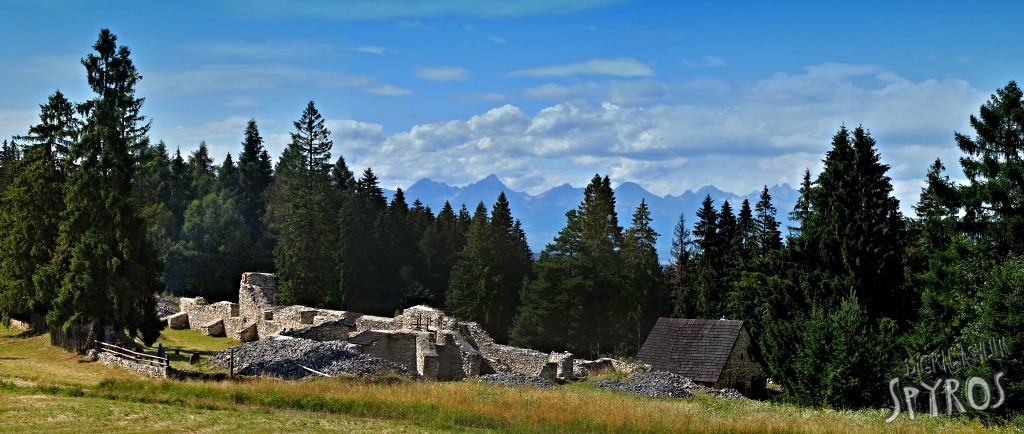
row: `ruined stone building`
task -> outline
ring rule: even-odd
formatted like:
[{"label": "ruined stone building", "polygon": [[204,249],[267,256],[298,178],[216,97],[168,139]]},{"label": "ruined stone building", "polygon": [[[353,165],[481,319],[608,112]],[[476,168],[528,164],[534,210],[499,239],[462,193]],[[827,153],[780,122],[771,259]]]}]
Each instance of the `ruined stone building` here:
[{"label": "ruined stone building", "polygon": [[673,372],[714,388],[734,388],[742,393],[757,392],[763,389],[764,381],[761,365],[750,357],[751,338],[742,321],[668,318],[659,319],[644,343],[638,355],[639,360],[651,365],[654,370]]},{"label": "ruined stone building", "polygon": [[445,315],[442,311],[426,306],[415,306],[404,310],[402,314],[393,318],[365,315],[359,313],[298,306],[277,306],[276,301],[276,282],[271,274],[247,272],[242,275],[238,303],[223,301],[210,304],[200,297],[179,299],[180,312],[165,318],[170,328],[190,328],[211,336],[224,336],[243,341],[250,341],[278,336],[286,336],[324,341],[345,340],[355,349],[366,354],[400,363],[424,377],[441,380],[456,380],[499,371],[519,372],[527,375],[572,380],[580,366],[570,353],[550,353],[498,344],[476,323],[458,321]]}]

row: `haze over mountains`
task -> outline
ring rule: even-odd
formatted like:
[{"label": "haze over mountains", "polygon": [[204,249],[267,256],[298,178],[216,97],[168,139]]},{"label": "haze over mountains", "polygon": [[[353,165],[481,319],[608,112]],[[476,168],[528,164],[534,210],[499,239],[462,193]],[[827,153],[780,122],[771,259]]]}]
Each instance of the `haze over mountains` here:
[{"label": "haze over mountains", "polygon": [[[566,224],[565,212],[578,206],[583,199],[584,187],[574,187],[567,183],[553,188],[535,196],[521,191],[515,191],[506,186],[497,176],[492,174],[476,182],[460,187],[424,178],[404,190],[407,202],[411,203],[417,199],[437,213],[448,200],[457,211],[464,203],[471,213],[481,200],[489,210],[500,193],[504,191],[509,201],[513,216],[521,221],[531,248],[536,253],[540,252]],[[620,224],[625,228],[629,226],[634,212],[642,199],[646,200],[651,211],[654,229],[660,234],[657,245],[661,262],[669,261],[671,238],[680,213],[685,213],[687,226],[691,228],[696,219],[695,214],[705,196],[710,196],[715,202],[716,208],[720,208],[723,201],[728,200],[737,214],[744,198],[749,199],[752,207],[759,200],[760,190],[749,192],[742,195],[723,191],[713,186],[705,186],[695,191],[687,190],[678,195],[657,196],[636,183],[626,182],[615,188],[616,208]],[[773,203],[778,210],[777,217],[782,223],[783,235],[789,222],[788,214],[793,209],[799,192],[787,184],[768,187]],[[393,190],[384,190],[390,199]]]}]

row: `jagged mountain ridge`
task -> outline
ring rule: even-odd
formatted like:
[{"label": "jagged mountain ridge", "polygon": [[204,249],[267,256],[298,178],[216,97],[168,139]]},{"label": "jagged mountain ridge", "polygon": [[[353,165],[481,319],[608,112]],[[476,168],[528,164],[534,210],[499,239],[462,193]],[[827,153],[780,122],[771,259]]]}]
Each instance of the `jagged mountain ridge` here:
[{"label": "jagged mountain ridge", "polygon": [[[492,174],[476,182],[460,187],[424,178],[403,190],[408,204],[418,199],[436,213],[442,208],[445,201],[449,201],[457,211],[464,203],[471,213],[481,200],[489,210],[500,193],[504,191],[509,201],[513,216],[521,221],[532,250],[536,253],[542,250],[565,224],[565,212],[578,206],[583,199],[584,187],[574,187],[566,183],[534,196],[522,191],[515,191],[505,185],[497,176]],[[760,189],[741,195],[723,191],[714,186],[704,186],[695,191],[687,190],[678,195],[657,196],[636,183],[626,182],[614,188],[620,226],[629,227],[632,215],[642,199],[646,201],[651,211],[653,228],[660,234],[657,245],[659,257],[664,263],[669,260],[671,237],[680,214],[684,212],[687,226],[691,228],[696,219],[695,214],[705,196],[709,196],[715,201],[716,207],[720,207],[724,200],[728,200],[737,213],[744,198],[749,199],[752,207],[759,199]],[[777,217],[782,223],[782,230],[785,235],[789,223],[788,214],[793,209],[799,193],[788,184],[769,186],[773,204],[778,209]],[[394,191],[385,189],[385,194],[390,198]]]}]

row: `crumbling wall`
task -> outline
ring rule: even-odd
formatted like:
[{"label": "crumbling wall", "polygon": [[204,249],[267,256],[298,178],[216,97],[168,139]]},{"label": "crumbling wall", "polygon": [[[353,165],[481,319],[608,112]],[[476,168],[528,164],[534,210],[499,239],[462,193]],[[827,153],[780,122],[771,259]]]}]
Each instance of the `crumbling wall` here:
[{"label": "crumbling wall", "polygon": [[389,318],[370,315],[363,315],[356,319],[355,324],[356,332],[360,332],[370,330],[390,330],[397,329],[395,322],[395,318]]},{"label": "crumbling wall", "polygon": [[[339,319],[317,321],[319,323],[313,325],[297,329],[283,331],[281,334],[294,337],[320,341],[335,341],[348,339],[350,333],[354,329],[347,325],[347,320],[343,317]],[[318,320],[322,317],[317,317]]]},{"label": "crumbling wall", "polygon": [[575,378],[573,371],[573,356],[569,353],[556,353],[550,354],[534,350],[498,344],[476,323],[469,322],[460,324],[460,330],[470,343],[476,348],[483,359],[481,373],[488,373],[502,371],[511,371],[533,376],[539,376],[545,372],[546,366],[550,363],[554,363],[555,377],[565,380],[570,380]]},{"label": "crumbling wall", "polygon": [[147,363],[143,363],[130,359],[118,356],[108,352],[100,352],[97,357],[100,362],[108,366],[118,366],[151,378],[167,378],[167,367],[162,365],[155,365]]},{"label": "crumbling wall", "polygon": [[379,340],[369,345],[364,346],[360,349],[363,353],[402,364],[412,371],[420,372],[420,368],[417,358],[417,333],[409,331],[384,331],[385,335]]},{"label": "crumbling wall", "polygon": [[[170,326],[183,328],[188,327],[213,336],[225,336],[242,341],[249,341],[274,336],[286,330],[297,330],[344,318],[346,312],[298,306],[276,307],[276,283],[272,275],[265,273],[246,272],[242,274],[239,289],[239,303],[231,303],[225,301],[209,304],[202,297],[188,298],[181,298],[179,304],[181,312],[165,318]],[[342,335],[341,331],[333,330],[333,335],[340,339],[347,339],[347,334]],[[317,332],[326,336],[330,327]]]}]

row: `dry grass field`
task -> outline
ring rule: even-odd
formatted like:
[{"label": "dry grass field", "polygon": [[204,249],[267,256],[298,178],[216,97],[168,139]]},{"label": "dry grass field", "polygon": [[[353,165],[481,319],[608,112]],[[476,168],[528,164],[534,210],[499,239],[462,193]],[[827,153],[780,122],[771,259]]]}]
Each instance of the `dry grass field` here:
[{"label": "dry grass field", "polygon": [[[1015,432],[1014,426],[985,427],[979,421],[928,417],[885,424],[886,410],[837,411],[808,409],[782,404],[743,400],[728,400],[702,396],[686,400],[645,398],[597,389],[584,382],[547,390],[510,388],[473,382],[436,383],[387,378],[364,380],[335,378],[304,381],[283,381],[265,378],[218,382],[149,381],[122,369],[107,367],[49,346],[47,336],[25,337],[19,331],[0,328],[0,391],[5,405],[0,406],[0,432],[109,432],[113,431],[276,432],[352,431],[359,432],[491,431],[506,432],[706,432],[717,433],[796,432],[827,433],[894,432],[919,433],[942,432]],[[164,344],[207,353],[231,344],[229,340],[202,337],[190,331],[178,331],[162,337]]]}]

